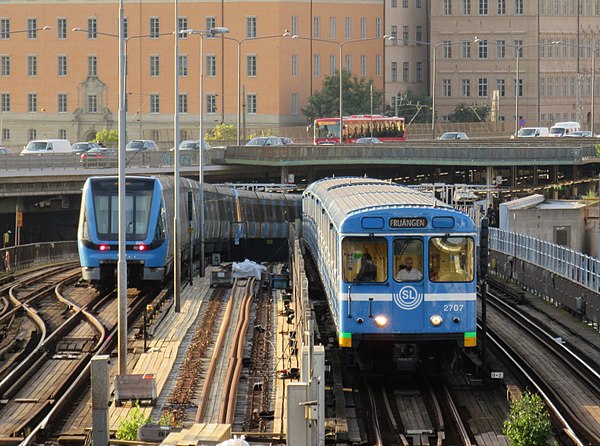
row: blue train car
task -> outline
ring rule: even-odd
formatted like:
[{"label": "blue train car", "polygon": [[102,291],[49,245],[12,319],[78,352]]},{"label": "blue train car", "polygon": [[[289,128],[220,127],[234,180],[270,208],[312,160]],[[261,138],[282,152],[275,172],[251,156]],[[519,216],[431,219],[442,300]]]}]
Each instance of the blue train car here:
[{"label": "blue train car", "polygon": [[425,345],[447,345],[471,347],[476,345],[476,300],[475,255],[476,228],[471,218],[428,195],[385,181],[366,178],[334,178],[314,182],[303,194],[303,238],[316,263],[323,283],[341,347],[356,347],[360,344],[387,343],[392,346],[395,358],[414,359]]}]

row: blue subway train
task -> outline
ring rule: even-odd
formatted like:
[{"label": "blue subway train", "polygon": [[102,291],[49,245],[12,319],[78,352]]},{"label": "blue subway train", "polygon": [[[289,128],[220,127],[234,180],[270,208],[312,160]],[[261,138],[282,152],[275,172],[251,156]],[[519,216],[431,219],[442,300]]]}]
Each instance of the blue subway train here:
[{"label": "blue subway train", "polygon": [[390,350],[397,369],[415,368],[421,356],[433,352],[476,346],[476,297],[475,258],[476,227],[471,218],[430,196],[399,185],[376,179],[347,177],[327,179],[315,182],[304,191],[302,204],[303,238],[319,271],[336,328],[339,346],[372,350],[384,346]]},{"label": "blue subway train", "polygon": [[[253,260],[261,260],[274,245],[273,240],[281,240],[287,247],[288,225],[300,217],[301,195],[260,192],[204,183],[204,202],[205,206],[204,223],[205,254],[220,253],[227,258],[232,256],[232,251],[241,245],[245,246],[247,252],[240,252],[241,258],[250,253]],[[174,181],[172,177],[144,177],[126,176],[126,257],[128,268],[128,286],[141,288],[146,284],[164,280],[173,270]],[[99,288],[110,289],[116,283],[116,264],[118,256],[118,177],[91,177],[85,183],[82,194],[82,201],[78,231],[78,246],[83,279]],[[191,260],[197,261],[200,255],[199,222],[200,184],[194,181],[183,177],[180,181],[180,207],[179,218],[182,264],[187,265]]]}]

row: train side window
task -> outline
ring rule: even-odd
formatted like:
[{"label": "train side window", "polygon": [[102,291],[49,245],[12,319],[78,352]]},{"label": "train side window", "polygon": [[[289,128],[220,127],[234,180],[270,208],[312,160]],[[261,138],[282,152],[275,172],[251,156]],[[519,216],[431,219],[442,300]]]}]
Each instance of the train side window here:
[{"label": "train side window", "polygon": [[428,263],[429,277],[432,282],[470,282],[474,280],[474,242],[472,237],[432,237],[429,241],[429,259]]},{"label": "train side window", "polygon": [[343,239],[342,244],[342,259],[343,279],[347,282],[385,282],[387,278],[387,241],[383,238],[372,237],[368,238],[362,237],[348,237]]},{"label": "train side window", "polygon": [[393,253],[395,280],[401,282],[417,282],[423,280],[423,241],[419,238],[398,238],[394,240]]}]

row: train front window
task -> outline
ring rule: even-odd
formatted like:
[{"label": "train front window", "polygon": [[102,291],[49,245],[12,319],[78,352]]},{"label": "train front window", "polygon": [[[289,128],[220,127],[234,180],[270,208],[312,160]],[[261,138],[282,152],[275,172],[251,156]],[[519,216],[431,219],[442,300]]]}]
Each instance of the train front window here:
[{"label": "train front window", "polygon": [[394,240],[393,252],[394,262],[395,280],[401,282],[420,282],[423,278],[423,241],[419,238],[400,238]]},{"label": "train front window", "polygon": [[[128,183],[126,193],[126,210],[125,214],[126,228],[126,239],[129,241],[142,241],[146,239],[148,228],[153,190],[145,184],[140,187],[132,187]],[[118,240],[118,193],[116,185],[113,187],[97,187],[93,191],[96,225],[99,240],[114,241]]]},{"label": "train front window", "polygon": [[466,237],[432,237],[429,241],[429,277],[432,282],[470,282],[474,280],[474,242],[472,237]]},{"label": "train front window", "polygon": [[370,238],[348,237],[342,241],[342,251],[343,273],[344,281],[349,282],[385,282],[387,279],[387,241],[383,238]]}]

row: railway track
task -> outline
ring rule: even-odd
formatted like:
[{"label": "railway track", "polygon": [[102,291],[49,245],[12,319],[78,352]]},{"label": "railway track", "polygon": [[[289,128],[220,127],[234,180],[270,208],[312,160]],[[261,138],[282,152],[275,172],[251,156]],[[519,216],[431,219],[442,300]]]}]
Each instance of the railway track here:
[{"label": "railway track", "polygon": [[587,355],[582,355],[579,349],[571,348],[577,341],[558,335],[540,324],[537,319],[523,313],[515,303],[512,288],[494,282],[494,287],[489,290],[487,319],[488,337],[510,362],[512,367],[528,386],[536,388],[545,401],[561,436],[571,437],[566,441],[581,444],[600,445],[600,421],[590,408],[597,407],[600,403],[600,367],[597,359],[600,355],[597,346],[586,345]]}]

